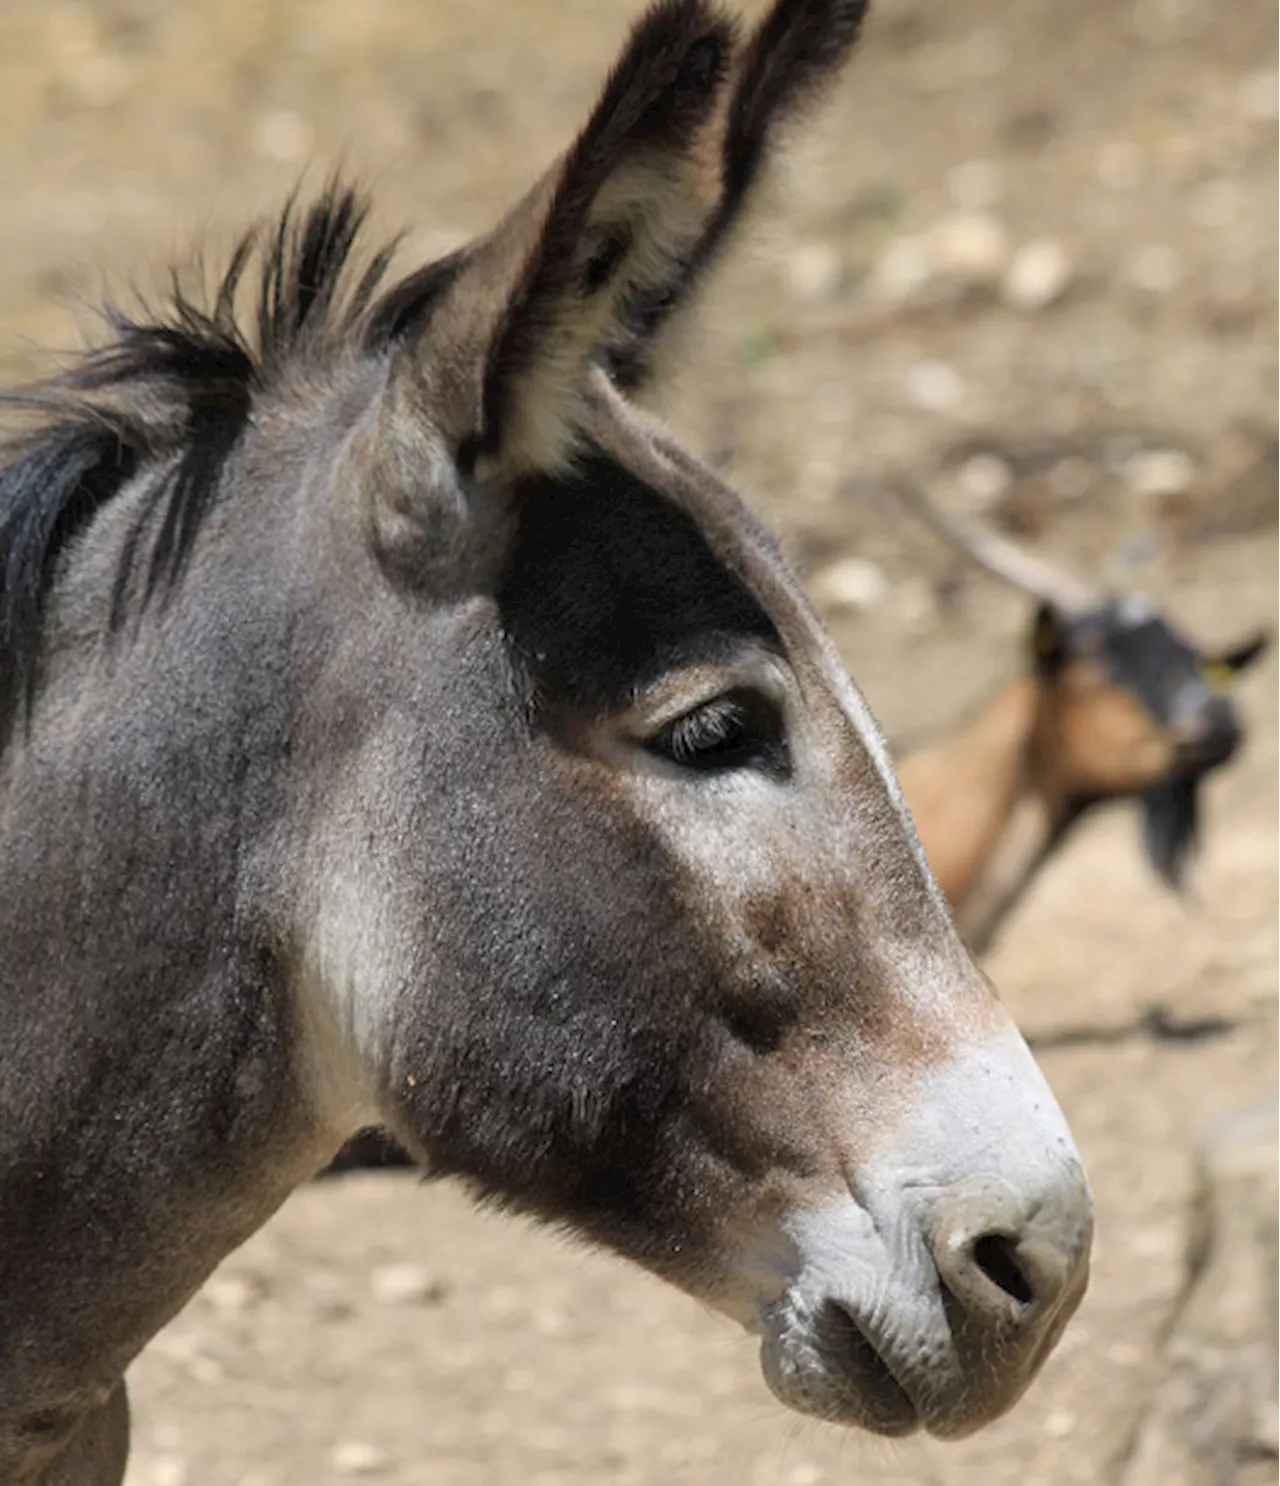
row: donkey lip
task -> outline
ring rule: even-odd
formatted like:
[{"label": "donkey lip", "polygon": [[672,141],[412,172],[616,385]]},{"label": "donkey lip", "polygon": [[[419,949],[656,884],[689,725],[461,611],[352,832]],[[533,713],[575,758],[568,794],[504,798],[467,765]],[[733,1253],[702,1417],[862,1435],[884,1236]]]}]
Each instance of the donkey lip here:
[{"label": "donkey lip", "polygon": [[766,1382],[782,1403],[796,1411],[889,1437],[901,1437],[915,1432],[923,1424],[923,1414],[866,1327],[845,1305],[828,1297],[812,1308],[801,1305],[800,1314],[776,1316],[764,1328],[761,1361]]},{"label": "donkey lip", "polygon": [[895,1374],[883,1353],[875,1346],[867,1331],[844,1306],[834,1301],[827,1301],[819,1318],[819,1328],[825,1360],[844,1380],[853,1384],[857,1390],[863,1426],[885,1435],[905,1435],[913,1432],[921,1425],[921,1416],[909,1393]]}]

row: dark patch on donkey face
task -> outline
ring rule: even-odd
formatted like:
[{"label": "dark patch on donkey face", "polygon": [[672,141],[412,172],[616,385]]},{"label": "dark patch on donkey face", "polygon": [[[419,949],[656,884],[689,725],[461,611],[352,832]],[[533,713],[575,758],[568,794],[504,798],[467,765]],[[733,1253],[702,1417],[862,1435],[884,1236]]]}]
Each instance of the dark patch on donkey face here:
[{"label": "dark patch on donkey face", "polygon": [[732,639],[760,641],[781,651],[777,630],[756,599],[722,565],[691,518],[612,461],[598,455],[583,461],[573,480],[531,480],[518,494],[520,517],[509,577],[498,596],[504,626],[547,710],[568,705],[580,713],[624,706],[635,689],[682,659],[689,660]]}]

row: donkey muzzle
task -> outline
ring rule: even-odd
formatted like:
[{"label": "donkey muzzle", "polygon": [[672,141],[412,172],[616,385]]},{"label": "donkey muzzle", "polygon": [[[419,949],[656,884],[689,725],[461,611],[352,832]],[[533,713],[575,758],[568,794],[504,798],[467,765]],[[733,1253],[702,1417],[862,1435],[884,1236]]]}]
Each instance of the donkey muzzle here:
[{"label": "donkey muzzle", "polygon": [[1021,1038],[1011,1029],[992,1044],[920,1078],[898,1121],[890,1123],[876,1149],[848,1166],[848,1192],[794,1217],[789,1230],[797,1259],[782,1299],[762,1309],[762,1363],[767,1381],[783,1402],[801,1411],[893,1436],[922,1427],[938,1437],[961,1437],[999,1416],[1022,1395],[1057,1341],[1087,1288],[1093,1205],[1080,1161],[1060,1112]]}]

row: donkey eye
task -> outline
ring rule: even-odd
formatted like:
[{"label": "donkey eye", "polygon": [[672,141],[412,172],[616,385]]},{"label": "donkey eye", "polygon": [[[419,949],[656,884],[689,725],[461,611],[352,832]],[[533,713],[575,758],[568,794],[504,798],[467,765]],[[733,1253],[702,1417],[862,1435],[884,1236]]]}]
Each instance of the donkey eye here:
[{"label": "donkey eye", "polygon": [[785,775],[789,767],[782,716],[775,702],[760,693],[739,688],[714,698],[668,723],[649,740],[648,746],[655,752],[682,767],[707,771],[726,771],[755,766]]}]

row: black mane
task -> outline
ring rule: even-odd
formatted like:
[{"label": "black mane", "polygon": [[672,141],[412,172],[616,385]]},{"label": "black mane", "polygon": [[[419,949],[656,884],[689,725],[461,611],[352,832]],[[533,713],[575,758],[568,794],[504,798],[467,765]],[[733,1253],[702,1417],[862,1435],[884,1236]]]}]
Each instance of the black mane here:
[{"label": "black mane", "polygon": [[[138,474],[153,467],[165,471],[156,499],[165,502],[142,581],[145,598],[176,581],[217,492],[221,467],[245,429],[255,399],[302,359],[322,363],[357,347],[371,354],[390,345],[415,325],[458,270],[458,255],[417,271],[379,296],[396,243],[385,245],[357,273],[352,260],[369,209],[360,194],[335,182],[302,214],[292,197],[271,231],[252,230],[239,241],[207,307],[187,294],[175,275],[165,304],[132,315],[111,304],[103,312],[111,337],[51,380],[0,393],[0,403],[27,423],[0,444],[0,746],[19,711],[29,707],[38,677],[42,619],[60,559],[94,514]],[[122,621],[122,601],[142,533],[136,531],[117,578],[111,628]],[[255,265],[257,280],[247,326],[237,317],[237,299]]]}]

